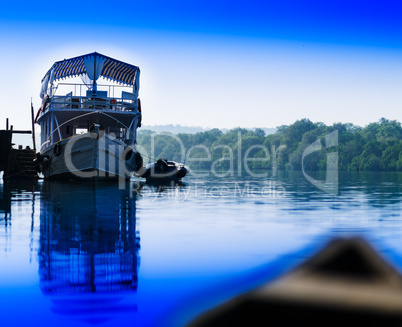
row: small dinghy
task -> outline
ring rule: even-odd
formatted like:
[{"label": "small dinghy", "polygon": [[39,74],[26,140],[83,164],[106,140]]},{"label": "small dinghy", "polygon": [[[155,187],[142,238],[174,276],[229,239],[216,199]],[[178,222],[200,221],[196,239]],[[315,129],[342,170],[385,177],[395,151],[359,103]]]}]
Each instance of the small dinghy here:
[{"label": "small dinghy", "polygon": [[135,173],[135,176],[140,177],[146,178],[148,183],[150,181],[156,182],[175,181],[179,181],[187,175],[188,169],[186,165],[172,161],[168,161],[167,159],[158,159],[155,163],[149,164],[141,169]]}]

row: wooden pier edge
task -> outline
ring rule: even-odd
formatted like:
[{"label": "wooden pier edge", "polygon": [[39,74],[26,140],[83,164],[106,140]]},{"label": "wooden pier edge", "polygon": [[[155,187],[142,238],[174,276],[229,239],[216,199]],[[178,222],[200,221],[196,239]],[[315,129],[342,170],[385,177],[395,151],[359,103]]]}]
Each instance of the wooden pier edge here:
[{"label": "wooden pier edge", "polygon": [[0,171],[3,171],[3,180],[16,179],[37,179],[38,177],[36,168],[36,164],[34,161],[36,158],[36,151],[27,146],[25,149],[20,148],[16,149],[13,148],[12,137],[13,134],[32,134],[32,131],[22,130],[13,130],[13,126],[9,127],[9,120],[7,117],[6,122],[6,130],[0,130]]}]

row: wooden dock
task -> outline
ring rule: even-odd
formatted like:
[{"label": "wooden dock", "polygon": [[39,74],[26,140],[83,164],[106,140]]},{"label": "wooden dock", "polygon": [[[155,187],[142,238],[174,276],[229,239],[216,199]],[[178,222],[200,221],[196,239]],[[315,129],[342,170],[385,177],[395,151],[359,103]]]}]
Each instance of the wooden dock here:
[{"label": "wooden dock", "polygon": [[37,177],[36,163],[34,161],[36,158],[35,150],[28,147],[24,149],[20,146],[17,150],[13,148],[12,137],[13,134],[30,134],[33,132],[29,131],[13,130],[13,126],[9,129],[7,119],[6,130],[0,130],[0,171],[3,171],[3,180],[14,179],[36,179]]}]

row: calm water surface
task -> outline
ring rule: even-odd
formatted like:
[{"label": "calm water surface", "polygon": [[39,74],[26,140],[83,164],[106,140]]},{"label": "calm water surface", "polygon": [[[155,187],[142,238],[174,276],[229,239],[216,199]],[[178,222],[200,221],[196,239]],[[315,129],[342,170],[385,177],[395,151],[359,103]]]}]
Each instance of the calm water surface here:
[{"label": "calm water surface", "polygon": [[301,173],[279,173],[277,178],[265,179],[246,177],[187,177],[184,185],[169,187],[148,186],[138,182],[127,183],[122,191],[114,183],[66,183],[41,181],[32,183],[0,183],[0,308],[2,325],[25,326],[34,324],[58,326],[117,326],[129,323],[136,326],[171,326],[182,325],[196,314],[233,295],[248,289],[289,269],[313,253],[332,237],[343,235],[360,235],[368,239],[384,256],[398,267],[402,267],[402,173],[390,173],[340,174],[339,195],[333,196],[323,192],[309,183]]}]

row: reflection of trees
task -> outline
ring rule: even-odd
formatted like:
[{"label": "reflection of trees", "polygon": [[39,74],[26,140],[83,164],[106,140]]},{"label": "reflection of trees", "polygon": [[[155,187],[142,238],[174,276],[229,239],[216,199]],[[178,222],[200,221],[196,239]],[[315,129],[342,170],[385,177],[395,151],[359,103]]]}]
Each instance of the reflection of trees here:
[{"label": "reflection of trees", "polygon": [[[369,205],[373,207],[380,207],[400,203],[402,200],[402,174],[398,172],[349,172],[339,171],[339,193],[337,197],[333,197],[320,190],[313,185],[303,176],[302,172],[294,171],[287,172],[285,171],[279,171],[277,177],[278,182],[284,187],[287,196],[292,198],[295,202],[306,202],[323,201],[340,201],[346,204],[354,202],[361,204],[363,200]],[[326,177],[326,173],[321,170],[316,172],[308,172],[308,175],[317,180],[325,181]],[[362,199],[361,195],[365,196]]]},{"label": "reflection of trees", "polygon": [[136,216],[135,199],[129,197],[129,192],[118,190],[117,185],[101,184],[95,187],[88,184],[60,184],[48,182],[44,185],[44,191],[41,201],[40,224],[40,239],[39,262],[40,288],[44,294],[51,295],[57,304],[53,311],[67,313],[74,316],[81,315],[87,301],[82,301],[82,296],[92,294],[91,301],[91,314],[93,314],[94,303],[103,308],[102,313],[132,310],[132,306],[126,307],[116,306],[116,300],[112,306],[108,305],[112,296],[120,295],[136,291],[137,287],[138,259],[139,238],[136,233]]}]

